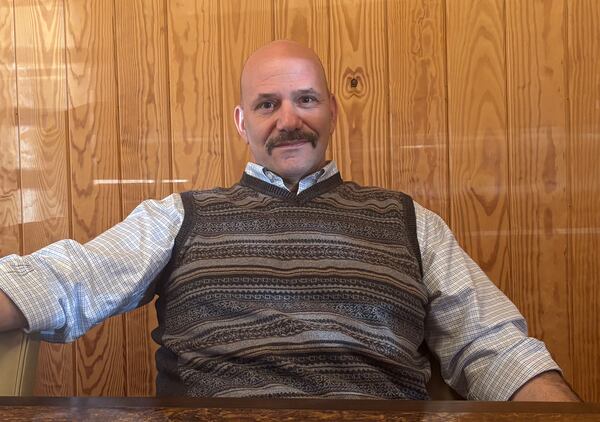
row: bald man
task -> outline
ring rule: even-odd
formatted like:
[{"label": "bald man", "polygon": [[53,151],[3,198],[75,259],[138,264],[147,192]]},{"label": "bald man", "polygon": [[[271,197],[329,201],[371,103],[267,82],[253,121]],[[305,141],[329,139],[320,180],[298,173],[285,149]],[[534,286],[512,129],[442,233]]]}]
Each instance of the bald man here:
[{"label": "bald man", "polygon": [[248,58],[241,76],[241,101],[234,111],[235,124],[253,157],[238,183],[231,187],[174,194],[160,201],[144,201],[126,220],[84,245],[71,240],[60,241],[26,257],[12,255],[0,260],[0,329],[24,328],[38,333],[47,341],[72,341],[109,316],[135,309],[157,293],[158,328],[151,334],[160,347],[156,355],[158,394],[209,397],[297,397],[426,399],[430,368],[421,346],[425,343],[439,359],[445,380],[465,398],[480,400],[578,400],[564,382],[543,343],[527,336],[525,321],[513,305],[460,248],[444,222],[403,193],[342,181],[334,162],[326,162],[325,154],[337,117],[337,102],[328,88],[322,64],[312,50],[291,41],[277,41],[264,46]]}]

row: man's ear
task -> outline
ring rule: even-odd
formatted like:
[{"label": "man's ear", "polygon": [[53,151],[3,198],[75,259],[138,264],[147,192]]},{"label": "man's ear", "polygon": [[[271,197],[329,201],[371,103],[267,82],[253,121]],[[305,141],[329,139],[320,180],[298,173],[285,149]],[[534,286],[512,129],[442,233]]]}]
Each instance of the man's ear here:
[{"label": "man's ear", "polygon": [[330,115],[331,117],[330,134],[332,134],[335,128],[337,122],[338,106],[337,101],[335,96],[331,92],[330,97]]},{"label": "man's ear", "polygon": [[248,143],[246,130],[245,127],[244,112],[241,106],[242,105],[237,105],[234,110],[234,119],[236,127],[237,130],[241,137]]}]

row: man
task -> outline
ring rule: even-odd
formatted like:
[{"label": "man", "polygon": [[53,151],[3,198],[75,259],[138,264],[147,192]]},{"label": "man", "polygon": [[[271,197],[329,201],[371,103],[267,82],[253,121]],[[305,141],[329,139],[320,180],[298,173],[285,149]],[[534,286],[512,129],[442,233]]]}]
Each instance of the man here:
[{"label": "man", "polygon": [[247,60],[241,78],[241,101],[234,112],[237,129],[250,148],[255,163],[249,163],[240,182],[229,188],[170,195],[162,201],[145,201],[124,221],[83,246],[71,240],[58,242],[27,257],[9,256],[0,261],[0,329],[26,328],[40,332],[48,341],[70,341],[109,316],[135,308],[156,293],[159,325],[152,336],[161,346],[157,354],[157,391],[164,395],[251,397],[328,397],[425,399],[429,365],[421,347],[424,341],[439,358],[445,379],[466,398],[485,400],[576,400],[542,343],[527,336],[523,317],[463,252],[442,220],[403,194],[342,181],[333,162],[325,161],[325,153],[337,116],[336,99],[329,91],[321,62],[311,50],[294,42],[276,41],[258,50]]}]

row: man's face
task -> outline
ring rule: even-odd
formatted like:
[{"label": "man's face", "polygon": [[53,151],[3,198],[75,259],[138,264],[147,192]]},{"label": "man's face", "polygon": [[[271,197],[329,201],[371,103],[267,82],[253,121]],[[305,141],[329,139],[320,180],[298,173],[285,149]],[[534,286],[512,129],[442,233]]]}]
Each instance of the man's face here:
[{"label": "man's face", "polygon": [[260,57],[252,62],[248,62],[242,81],[242,104],[235,109],[235,122],[239,133],[249,145],[255,162],[278,174],[289,184],[294,185],[304,176],[318,170],[325,164],[325,151],[334,128],[337,111],[335,100],[328,90],[320,63],[309,57],[281,54],[271,57]]}]

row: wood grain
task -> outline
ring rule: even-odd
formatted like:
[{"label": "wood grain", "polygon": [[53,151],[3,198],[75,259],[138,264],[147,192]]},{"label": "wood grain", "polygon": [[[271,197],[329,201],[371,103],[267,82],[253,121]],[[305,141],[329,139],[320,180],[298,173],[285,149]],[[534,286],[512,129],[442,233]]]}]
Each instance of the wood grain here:
[{"label": "wood grain", "polygon": [[508,168],[506,124],[504,17],[503,0],[458,0],[447,2],[448,110],[451,216],[451,225],[459,241],[497,285],[505,288],[510,274],[509,251],[508,180]]},{"label": "wood grain", "polygon": [[[126,215],[144,199],[166,197],[171,191],[171,155],[168,94],[167,27],[166,1],[160,0],[136,0],[124,2],[115,2],[116,39],[119,97],[119,123],[121,146],[121,163],[123,211]],[[134,396],[154,395],[156,373],[154,354],[157,347],[150,337],[150,332],[157,324],[155,312],[151,304],[129,313],[125,316],[127,377],[127,394]]]},{"label": "wood grain", "polygon": [[506,291],[527,319],[531,334],[545,341],[569,380],[572,374],[571,357],[569,347],[569,284],[566,264],[568,215],[567,190],[567,95],[565,83],[565,0],[542,1],[537,0],[525,2],[506,2],[508,138],[509,143],[510,215],[511,228],[510,239],[511,266],[512,274],[505,285]]},{"label": "wood grain", "polygon": [[600,167],[597,162],[600,155],[600,69],[600,5],[596,0],[581,0],[568,3],[568,43],[569,47],[568,72],[570,135],[569,143],[571,208],[569,281],[572,289],[572,332],[573,380],[575,388],[585,400],[600,401],[600,216],[600,197],[599,193]]},{"label": "wood grain", "polygon": [[[532,333],[544,339],[576,389],[586,400],[600,401],[600,219],[599,215],[600,97],[600,3],[595,0],[507,0],[259,0],[130,0],[11,0],[0,6],[0,256],[13,252],[29,253],[55,240],[72,236],[83,242],[114,223],[145,198],[160,198],[171,192],[237,182],[249,155],[232,122],[232,109],[238,101],[239,74],[247,54],[274,38],[291,38],[312,46],[323,59],[333,89],[340,102],[340,119],[330,155],[337,160],[345,178],[406,191],[449,220],[463,246],[528,317]],[[154,310],[146,308],[126,316],[94,330],[74,346],[44,346],[40,358],[37,393],[44,395],[153,395],[155,390],[154,346],[148,334],[155,323]]]},{"label": "wood grain", "polygon": [[411,0],[401,2],[387,1],[389,83],[389,115],[391,158],[391,187],[408,193],[421,204],[449,220],[448,176],[448,145],[446,90],[444,4],[443,0]]},{"label": "wood grain", "polygon": [[15,60],[14,20],[14,11],[12,2],[0,4],[0,65],[0,151],[3,151],[0,155],[0,257],[10,254],[21,252],[20,224],[21,220],[21,203],[19,157],[17,102],[17,74]]},{"label": "wood grain", "polygon": [[600,404],[573,403],[445,401],[315,399],[251,399],[219,398],[215,399],[197,398],[74,398],[67,399],[55,398],[0,397],[0,417],[9,420],[23,420],[36,419],[41,415],[52,420],[116,420],[123,421],[154,420],[185,421],[197,420],[220,421],[393,421],[401,422],[416,421],[558,421],[600,421]]},{"label": "wood grain", "polygon": [[[118,150],[117,99],[115,74],[113,18],[113,0],[67,0],[65,4],[66,26],[66,57],[69,116],[69,128],[71,175],[71,203],[73,219],[73,238],[80,242],[86,242],[121,220],[120,188],[116,181],[120,178]],[[121,396],[125,394],[125,340],[123,330],[123,316],[118,316],[93,329],[77,342],[76,366],[77,370],[77,395],[89,395]]]},{"label": "wood grain", "polygon": [[224,168],[222,127],[223,126],[220,61],[219,49],[220,45],[219,33],[214,27],[219,18],[219,4],[216,2],[176,0],[168,3],[169,13],[169,49],[170,98],[171,122],[173,141],[173,174],[175,191],[206,188],[222,185]]},{"label": "wood grain", "polygon": [[[30,253],[54,241],[70,236],[70,214],[67,124],[67,110],[65,65],[64,10],[62,1],[32,0],[16,0],[15,6],[16,44],[16,61],[18,68],[18,103],[23,199],[23,253]],[[72,344],[66,346],[43,344],[38,361],[38,378],[34,393],[44,395],[69,396],[75,394],[74,375],[74,348]]]},{"label": "wood grain", "polygon": [[330,80],[333,91],[337,94],[338,104],[338,125],[332,141],[333,155],[340,169],[342,176],[362,184],[390,187],[390,163],[387,89],[388,74],[387,63],[386,22],[386,4],[381,1],[335,0],[331,2],[330,43]]},{"label": "wood grain", "polygon": [[329,40],[329,2],[325,0],[283,0],[274,2],[274,39],[284,39],[293,40],[308,46],[315,51],[323,63],[326,70],[328,68]]},{"label": "wood grain", "polygon": [[224,152],[224,175],[223,182],[228,186],[239,181],[245,165],[250,158],[249,150],[236,131],[233,118],[234,107],[239,103],[239,91],[241,71],[246,58],[256,49],[272,40],[273,32],[273,6],[270,0],[255,0],[250,2],[242,0],[221,0],[220,9],[221,64],[222,84],[222,102]]}]

